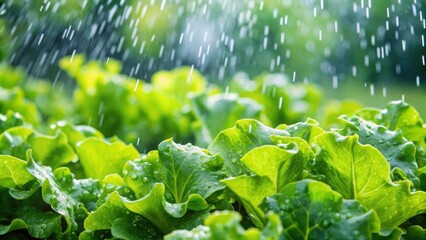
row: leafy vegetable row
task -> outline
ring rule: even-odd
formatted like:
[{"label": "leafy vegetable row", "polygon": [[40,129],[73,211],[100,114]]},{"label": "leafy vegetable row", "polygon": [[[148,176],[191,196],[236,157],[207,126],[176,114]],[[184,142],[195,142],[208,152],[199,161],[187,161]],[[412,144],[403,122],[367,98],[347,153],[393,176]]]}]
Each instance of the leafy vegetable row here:
[{"label": "leafy vegetable row", "polygon": [[359,105],[349,102],[342,103],[333,111],[326,107],[325,116],[318,116],[321,123],[306,117],[314,116],[319,107],[320,91],[312,85],[293,85],[280,75],[265,75],[253,81],[239,75],[227,88],[209,84],[196,71],[184,68],[156,74],[150,84],[118,74],[120,65],[111,59],[105,66],[93,61],[85,64],[82,55],[70,59],[62,59],[61,66],[79,83],[71,96],[57,90],[61,86],[36,80],[28,81],[22,72],[4,65],[0,67],[0,205],[0,237],[10,239],[264,239],[421,239],[426,238],[426,127],[416,110],[402,101],[391,102],[385,109],[361,109]]},{"label": "leafy vegetable row", "polygon": [[[20,113],[26,121],[42,131],[51,131],[45,127],[64,119],[76,125],[89,125],[97,129],[107,137],[117,136],[128,143],[133,143],[141,152],[154,149],[162,140],[172,137],[179,142],[193,142],[200,146],[206,147],[220,131],[233,126],[236,121],[243,118],[253,118],[274,126],[283,123],[293,123],[314,116],[320,105],[321,91],[314,85],[291,84],[284,75],[264,75],[253,81],[243,75],[239,75],[225,87],[210,83],[198,72],[189,68],[180,68],[169,72],[163,71],[154,75],[150,83],[119,74],[121,67],[118,61],[110,60],[104,65],[97,61],[86,62],[83,56],[77,55],[72,58],[62,59],[60,66],[77,82],[76,88],[64,87],[60,80],[51,84],[45,81],[28,80],[23,72],[4,65],[0,65],[0,112],[5,114],[8,108]],[[66,76],[63,72],[60,76]]]}]

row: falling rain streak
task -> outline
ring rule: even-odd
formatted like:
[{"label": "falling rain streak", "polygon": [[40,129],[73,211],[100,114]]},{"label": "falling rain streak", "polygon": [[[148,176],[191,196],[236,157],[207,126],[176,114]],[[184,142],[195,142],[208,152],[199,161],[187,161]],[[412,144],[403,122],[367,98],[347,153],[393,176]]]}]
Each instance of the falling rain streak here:
[{"label": "falling rain streak", "polygon": [[[405,1],[397,0],[383,1],[361,0],[352,2],[336,0],[322,1],[278,1],[246,0],[238,1],[220,0],[216,1],[160,0],[139,1],[131,0],[109,1],[105,0],[85,1],[20,1],[6,0],[4,4],[0,4],[0,15],[8,25],[0,24],[0,30],[6,31],[9,38],[7,61],[14,66],[21,66],[29,75],[53,80],[53,87],[63,88],[69,79],[58,67],[58,61],[67,55],[72,64],[76,55],[85,54],[87,58],[107,62],[111,59],[118,59],[122,64],[121,73],[136,79],[134,92],[157,71],[184,66],[190,67],[190,75],[186,80],[190,84],[194,70],[199,71],[210,81],[223,82],[230,80],[237,72],[245,72],[250,79],[265,72],[285,74],[294,84],[311,82],[341,90],[352,81],[374,96],[374,85],[383,89],[383,98],[394,91],[392,85],[396,82],[406,86],[420,88],[426,86],[420,82],[426,78],[426,49],[425,38],[426,24],[424,2],[419,0]],[[370,90],[363,88],[365,81]]]}]

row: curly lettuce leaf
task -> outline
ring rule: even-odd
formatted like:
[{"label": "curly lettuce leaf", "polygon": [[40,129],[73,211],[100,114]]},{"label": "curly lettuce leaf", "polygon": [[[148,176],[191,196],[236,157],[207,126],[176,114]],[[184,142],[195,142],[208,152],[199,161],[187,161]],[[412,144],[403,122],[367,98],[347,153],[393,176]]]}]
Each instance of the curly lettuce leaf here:
[{"label": "curly lettuce leaf", "polygon": [[291,183],[285,186],[280,193],[266,198],[261,205],[261,209],[265,212],[271,211],[275,213],[279,214],[283,227],[282,239],[353,239],[354,236],[357,239],[372,239],[372,234],[380,232],[380,223],[378,218],[374,211],[369,211],[356,200],[344,200],[340,194],[334,191],[327,185],[321,182],[310,180],[302,180],[302,181]]},{"label": "curly lettuce leaf", "polygon": [[[1,62],[3,63],[0,63],[0,79],[3,81],[0,81],[0,87],[7,89],[11,89],[17,86],[26,77],[24,69],[19,67],[13,67],[5,62]],[[4,21],[0,22],[0,28],[3,30],[0,30],[0,31],[1,36],[4,32],[3,33],[4,25]],[[0,59],[4,50],[3,51],[3,48],[0,52]],[[3,46],[4,41],[0,40]]]},{"label": "curly lettuce leaf", "polygon": [[192,69],[188,67],[182,67],[176,69],[172,71],[160,71],[153,75],[152,80],[152,84],[154,89],[172,98],[179,103],[185,103],[187,100],[188,94],[195,94],[204,92],[206,88],[206,81],[204,77],[196,70]]},{"label": "curly lettuce leaf", "polygon": [[98,207],[95,211],[90,213],[87,217],[84,222],[84,227],[86,231],[106,230],[111,229],[113,223],[116,219],[120,218],[124,218],[128,217],[129,213],[122,202],[120,196],[117,192],[112,192],[108,197],[105,203]]},{"label": "curly lettuce leaf", "polygon": [[69,144],[67,135],[61,131],[57,131],[54,136],[43,135],[36,132],[29,135],[27,140],[30,145],[32,149],[32,153],[35,159],[38,159],[40,164],[57,168],[71,162],[75,162],[79,159],[77,155]]},{"label": "curly lettuce leaf", "polygon": [[23,186],[29,182],[35,179],[28,171],[26,168],[27,162],[17,158],[7,155],[0,155],[0,188],[18,188]]},{"label": "curly lettuce leaf", "polygon": [[78,159],[76,154],[73,149],[69,144],[67,135],[58,130],[53,136],[41,134],[25,126],[20,126],[16,127],[13,127],[0,134],[0,149],[2,153],[14,156],[22,159],[26,159],[26,151],[31,148],[35,157],[38,161],[38,163],[55,168],[65,165],[71,162],[76,162]]},{"label": "curly lettuce leaf", "polygon": [[0,87],[0,114],[6,114],[8,110],[12,110],[21,114],[25,122],[36,125],[40,123],[41,118],[39,113],[35,104],[25,99],[24,91],[20,88],[16,87],[11,89],[5,89]]},{"label": "curly lettuce leaf", "polygon": [[136,200],[123,199],[125,206],[130,210],[143,216],[149,220],[164,233],[170,232],[178,222],[179,218],[186,216],[189,209],[196,212],[189,217],[197,217],[208,208],[208,198],[226,187],[218,181],[225,176],[221,171],[223,164],[222,158],[218,155],[214,155],[203,149],[190,145],[180,145],[175,143],[170,139],[162,142],[159,146],[158,152],[151,152],[147,155],[137,160],[127,162],[123,170],[125,183],[136,194]]},{"label": "curly lettuce leaf", "polygon": [[279,74],[264,74],[257,77],[254,81],[246,78],[238,78],[239,74],[230,84],[229,91],[238,93],[242,97],[251,98],[266,108],[264,112],[267,118],[273,126],[276,126],[283,123],[294,123],[305,120],[308,117],[316,114],[321,101],[321,90],[313,84],[296,84],[290,83],[285,75]]},{"label": "curly lettuce leaf", "polygon": [[39,209],[32,207],[25,206],[15,210],[15,217],[8,225],[4,225],[0,224],[0,236],[5,234],[7,239],[7,234],[13,231],[21,229],[26,229],[31,237],[44,239],[47,238],[53,238],[60,239],[63,235],[61,223],[62,216],[56,213],[52,212],[44,212]]},{"label": "curly lettuce leaf", "polygon": [[416,148],[416,158],[418,166],[421,167],[426,166],[426,127],[420,115],[415,108],[401,100],[399,101],[393,101],[388,104],[386,108],[380,111],[372,109],[362,110],[356,114],[363,117],[363,118],[384,126],[392,131],[401,130],[404,137],[415,144]]},{"label": "curly lettuce leaf", "polygon": [[251,150],[240,159],[256,176],[250,176],[244,175],[226,179],[222,181],[236,196],[239,201],[243,204],[251,219],[256,226],[260,227],[264,226],[264,215],[258,207],[262,200],[266,197],[279,192],[289,183],[302,179],[303,175],[303,170],[306,160],[303,155],[298,149],[296,144],[292,143],[287,145],[287,149],[281,147],[269,145],[258,147]]},{"label": "curly lettuce leaf", "polygon": [[66,168],[59,168],[54,171],[49,167],[38,165],[33,158],[31,151],[30,149],[27,153],[27,170],[38,180],[39,184],[42,188],[42,197],[45,202],[50,205],[54,211],[64,216],[67,224],[66,231],[67,234],[74,234],[79,231],[78,224],[84,220],[88,214],[88,210],[94,210],[98,196],[100,193],[100,185],[98,181],[89,179],[76,180],[71,172]]},{"label": "curly lettuce leaf", "polygon": [[417,173],[416,173],[419,178],[420,182],[419,189],[423,191],[426,191],[426,166],[425,166],[420,169],[418,169]]},{"label": "curly lettuce leaf", "polygon": [[245,229],[239,224],[242,219],[240,214],[236,212],[226,211],[215,212],[204,220],[205,225],[201,225],[191,230],[176,230],[164,237],[165,240],[220,240],[225,239],[234,240],[238,240],[242,239],[247,240],[267,240],[278,239],[280,232],[281,234],[282,229],[279,217],[277,215],[273,214],[268,215],[268,224],[262,231],[256,228]]},{"label": "curly lettuce leaf", "polygon": [[106,202],[105,202],[93,212],[88,215],[84,222],[85,234],[93,232],[99,232],[103,230],[110,231],[110,233],[113,237],[125,239],[158,239],[161,235],[152,225],[140,216],[129,211],[124,205],[118,192],[113,191],[109,196]]},{"label": "curly lettuce leaf", "polygon": [[382,228],[392,228],[402,223],[415,215],[426,212],[426,192],[421,191],[413,192],[410,191],[410,182],[405,180],[395,183],[391,181],[390,174],[390,166],[383,155],[375,148],[369,145],[363,145],[359,143],[357,135],[345,137],[335,133],[324,133],[316,138],[316,143],[319,147],[320,151],[317,156],[316,161],[318,171],[326,177],[325,182],[341,194],[346,199],[356,199],[369,209],[374,209],[377,213],[380,219]]},{"label": "curly lettuce leaf", "polygon": [[29,135],[33,134],[33,130],[27,127],[23,126],[19,126],[17,127],[13,127],[3,132],[0,136],[0,149],[2,154],[9,155],[22,159],[26,159],[26,152],[30,147],[30,146],[27,140]]},{"label": "curly lettuce leaf", "polygon": [[340,101],[334,100],[330,100],[332,101],[327,101],[322,108],[322,113],[323,114],[319,115],[321,124],[325,129],[335,128],[337,127],[341,127],[341,122],[338,120],[339,116],[344,115],[353,115],[356,111],[361,109],[362,108],[362,104],[357,101],[353,100],[344,100]]},{"label": "curly lettuce leaf", "polygon": [[4,114],[0,114],[0,134],[10,128],[24,125],[24,122],[22,116],[18,113],[11,110],[9,110],[3,115]]},{"label": "curly lettuce leaf", "polygon": [[76,149],[78,155],[84,172],[87,177],[95,178],[101,180],[107,175],[117,173],[121,173],[123,167],[126,162],[135,159],[140,156],[138,152],[132,145],[128,145],[118,140],[111,143],[99,138],[90,137],[81,141],[77,144]]},{"label": "curly lettuce leaf", "polygon": [[207,96],[208,95],[203,95],[193,98],[192,97],[191,106],[197,120],[194,125],[196,144],[203,147],[208,145],[220,131],[232,127],[235,122],[240,119],[249,118],[260,119],[263,107],[253,100],[248,98],[241,98],[236,94],[228,94],[218,94]]},{"label": "curly lettuce leaf", "polygon": [[417,225],[416,226],[412,226],[407,229],[405,234],[403,235],[403,239],[407,240],[411,240],[426,239],[426,229],[424,229],[421,227]]},{"label": "curly lettuce leaf", "polygon": [[74,125],[66,121],[59,121],[54,124],[50,124],[50,129],[55,132],[59,130],[64,133],[65,133],[68,138],[68,141],[71,146],[75,149],[77,145],[77,143],[85,139],[86,138],[93,137],[101,139],[105,139],[104,138],[103,134],[94,128],[90,126],[84,125]]},{"label": "curly lettuce leaf", "polygon": [[362,144],[370,144],[382,153],[390,165],[392,172],[394,181],[408,179],[414,183],[414,186],[418,187],[420,183],[419,178],[415,175],[418,168],[415,156],[416,149],[415,145],[404,138],[401,131],[391,131],[380,125],[378,125],[372,122],[366,121],[358,117],[348,117],[342,116],[340,119],[344,127],[336,132],[346,136],[355,134],[359,136],[359,142]]},{"label": "curly lettuce leaf", "polygon": [[220,154],[224,159],[224,171],[230,176],[236,176],[244,174],[249,174],[250,172],[246,166],[241,161],[241,157],[253,148],[264,145],[274,144],[271,138],[272,135],[283,136],[290,136],[287,131],[271,128],[253,119],[244,119],[236,122],[234,127],[225,130],[219,133],[208,148],[209,152]]},{"label": "curly lettuce leaf", "polygon": [[313,119],[309,119],[304,122],[300,122],[290,125],[282,124],[277,127],[279,129],[285,130],[293,137],[298,137],[304,139],[307,143],[312,144],[314,141],[315,137],[325,132],[324,131],[321,127],[320,127],[318,122]]}]

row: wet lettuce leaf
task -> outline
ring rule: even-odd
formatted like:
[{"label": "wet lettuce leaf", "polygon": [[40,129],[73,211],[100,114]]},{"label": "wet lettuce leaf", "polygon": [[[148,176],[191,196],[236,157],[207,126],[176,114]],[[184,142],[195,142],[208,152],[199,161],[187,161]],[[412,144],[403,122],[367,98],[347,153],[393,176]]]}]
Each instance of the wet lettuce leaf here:
[{"label": "wet lettuce leaf", "polygon": [[[225,174],[221,171],[223,164],[223,160],[219,155],[210,153],[206,150],[188,144],[184,145],[176,144],[170,139],[161,143],[158,148],[158,152],[154,151],[137,160],[127,162],[123,171],[125,176],[124,179],[127,185],[135,194],[135,200],[124,198],[124,204],[128,209],[145,217],[153,224],[164,233],[170,232],[183,216],[196,218],[203,216],[203,210],[209,210],[208,198],[226,187],[219,180],[223,178]],[[189,210],[196,212],[187,214]]]},{"label": "wet lettuce leaf", "polygon": [[35,179],[28,171],[26,168],[27,162],[9,155],[0,155],[0,188],[7,188],[9,189],[14,188],[18,188],[23,186],[29,182]]},{"label": "wet lettuce leaf", "polygon": [[30,147],[30,146],[27,140],[29,135],[30,135],[34,132],[31,128],[24,126],[13,127],[8,129],[0,134],[0,145],[1,153],[5,155],[9,155],[14,156],[21,159],[26,159],[26,152]]},{"label": "wet lettuce leaf", "polygon": [[40,123],[41,117],[39,113],[35,104],[29,101],[25,98],[25,94],[22,88],[15,87],[11,89],[5,89],[0,86],[0,114],[6,114],[10,109],[21,114],[25,122],[36,125]]},{"label": "wet lettuce leaf", "polygon": [[406,180],[393,183],[390,177],[390,166],[385,157],[381,154],[379,150],[369,145],[363,145],[359,143],[357,135],[344,137],[336,133],[324,133],[316,138],[316,144],[321,148],[316,158],[317,170],[326,177],[325,182],[342,195],[346,199],[356,199],[363,205],[369,209],[375,210],[380,219],[382,228],[391,228],[400,224],[412,217],[419,214],[426,212],[426,192],[421,191],[411,192],[410,187],[410,182]]},{"label": "wet lettuce leaf", "polygon": [[63,216],[67,224],[66,231],[67,234],[75,234],[80,231],[81,231],[82,223],[87,216],[89,210],[94,210],[98,196],[100,193],[100,182],[92,179],[83,179],[79,180],[75,179],[73,175],[68,168],[61,167],[52,172],[50,167],[38,165],[33,158],[31,150],[27,151],[27,170],[37,179],[38,183],[41,188],[43,201],[50,205],[53,210]]},{"label": "wet lettuce leaf", "polygon": [[4,114],[0,114],[0,134],[10,128],[24,125],[24,122],[21,115],[18,113],[11,110],[9,110]]},{"label": "wet lettuce leaf", "polygon": [[93,137],[89,137],[81,141],[77,144],[76,149],[78,155],[84,172],[87,177],[95,178],[101,180],[107,175],[121,172],[124,165],[127,161],[135,159],[139,157],[139,152],[131,145],[127,145],[118,139],[112,143],[105,140]]},{"label": "wet lettuce leaf", "polygon": [[69,143],[73,148],[75,150],[77,146],[78,142],[79,142],[87,138],[92,137],[101,139],[105,139],[102,133],[94,128],[90,126],[84,125],[75,125],[69,122],[65,121],[59,121],[55,123],[50,125],[50,128],[53,133],[58,131],[59,130],[64,133],[68,137],[68,141]]},{"label": "wet lettuce leaf", "polygon": [[233,176],[250,173],[249,169],[241,162],[241,159],[247,152],[256,147],[264,145],[273,144],[271,137],[272,135],[283,136],[290,136],[287,131],[271,128],[253,119],[244,119],[236,122],[234,126],[219,133],[210,145],[209,144],[208,150],[213,153],[218,153],[224,158],[224,170],[228,175]]},{"label": "wet lettuce leaf", "polygon": [[415,145],[411,142],[404,138],[401,131],[391,131],[382,126],[362,119],[358,117],[343,117],[345,116],[339,118],[344,126],[344,127],[337,131],[341,134],[346,136],[355,134],[359,136],[359,142],[362,144],[370,144],[382,153],[390,165],[394,181],[407,179],[413,182],[414,186],[417,188],[421,182],[416,175],[417,168],[418,169],[415,155],[416,149]]},{"label": "wet lettuce leaf", "polygon": [[2,153],[14,156],[22,159],[26,159],[26,152],[28,149],[32,149],[33,154],[39,163],[53,168],[57,168],[65,165],[71,162],[76,162],[78,158],[73,148],[69,144],[67,135],[60,131],[61,130],[56,131],[54,135],[47,135],[41,134],[34,130],[26,126],[16,126],[8,129],[0,134],[0,149]]},{"label": "wet lettuce leaf", "polygon": [[55,169],[68,163],[77,161],[78,157],[73,148],[69,144],[67,135],[61,131],[57,131],[54,136],[43,135],[36,132],[29,135],[27,140],[32,149],[32,153],[35,159],[38,159],[40,164],[50,166]]},{"label": "wet lettuce leaf", "polygon": [[48,238],[55,238],[59,239],[63,237],[62,226],[62,216],[56,213],[52,212],[44,212],[37,208],[33,207],[27,206],[15,209],[15,218],[8,225],[4,225],[0,224],[0,236],[5,235],[14,231],[21,229],[26,229],[31,237],[43,239]]},{"label": "wet lettuce leaf", "polygon": [[261,209],[265,212],[273,212],[278,214],[281,220],[283,228],[281,239],[372,239],[372,234],[380,232],[380,222],[377,216],[373,210],[369,211],[356,200],[345,200],[338,192],[334,191],[326,184],[312,180],[304,180],[288,184],[277,194],[266,198],[261,205]]},{"label": "wet lettuce leaf", "polygon": [[259,227],[264,227],[264,215],[258,207],[262,200],[266,197],[279,192],[289,183],[302,179],[303,175],[303,169],[305,162],[304,156],[298,149],[296,144],[292,143],[287,146],[277,146],[267,145],[255,148],[246,153],[241,160],[255,175],[251,176],[244,175],[226,179],[221,181],[236,195],[236,197],[244,206],[254,224]]},{"label": "wet lettuce leaf", "polygon": [[360,110],[357,114],[367,120],[372,121],[387,128],[392,131],[401,130],[404,137],[415,144],[416,148],[416,158],[418,166],[421,167],[426,166],[426,127],[420,115],[415,108],[403,101],[399,100],[400,101],[393,101],[388,104],[385,109],[381,110],[368,109],[364,110]]},{"label": "wet lettuce leaf", "polygon": [[232,127],[237,120],[247,118],[260,119],[263,107],[253,100],[249,98],[241,98],[236,94],[226,93],[224,94],[217,94],[208,96],[204,95],[192,98],[191,105],[195,116],[197,120],[194,124],[194,128],[196,141],[196,145],[202,147],[207,147],[218,133],[225,129]]},{"label": "wet lettuce leaf", "polygon": [[426,229],[424,229],[421,227],[417,225],[416,226],[412,226],[407,229],[405,234],[403,235],[403,239],[407,240],[411,240],[426,239]]},{"label": "wet lettuce leaf", "polygon": [[249,79],[243,74],[238,74],[229,85],[229,91],[238,93],[242,97],[250,98],[256,101],[262,106],[264,106],[264,113],[272,126],[276,126],[283,123],[291,124],[296,122],[303,121],[307,118],[315,115],[321,102],[322,96],[321,90],[316,86],[312,84],[293,84],[284,74],[263,74],[257,77],[253,80]]},{"label": "wet lettuce leaf", "polygon": [[83,235],[87,235],[90,233],[106,231],[110,231],[110,233],[113,237],[127,239],[158,239],[162,234],[157,231],[148,221],[141,216],[131,212],[125,207],[118,192],[114,191],[108,197],[107,201],[105,202],[93,212],[88,215],[84,222],[85,234]]},{"label": "wet lettuce leaf", "polygon": [[224,211],[220,212],[215,212],[204,220],[205,225],[201,225],[191,230],[176,230],[164,237],[165,240],[219,240],[224,239],[237,240],[241,239],[250,240],[267,240],[278,239],[279,235],[282,230],[281,224],[278,215],[272,214],[268,215],[268,225],[262,230],[255,228],[245,229],[239,224],[242,219],[240,214],[236,212]]},{"label": "wet lettuce leaf", "polygon": [[304,122],[300,122],[293,124],[290,125],[282,124],[277,127],[279,129],[285,130],[293,137],[298,137],[304,139],[307,143],[312,144],[314,141],[316,136],[320,135],[320,134],[324,133],[324,130],[320,127],[318,122],[316,120],[309,118]]}]

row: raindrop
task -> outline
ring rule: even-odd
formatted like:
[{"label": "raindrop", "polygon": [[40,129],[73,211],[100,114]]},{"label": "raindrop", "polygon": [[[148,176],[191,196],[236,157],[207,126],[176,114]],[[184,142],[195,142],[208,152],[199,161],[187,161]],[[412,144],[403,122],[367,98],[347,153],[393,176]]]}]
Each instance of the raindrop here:
[{"label": "raindrop", "polygon": [[338,77],[337,76],[333,76],[332,80],[333,84],[333,89],[337,89],[338,87]]},{"label": "raindrop", "polygon": [[131,173],[130,176],[132,180],[136,180],[138,177],[139,176],[135,173]]},{"label": "raindrop", "polygon": [[74,49],[72,54],[70,58],[70,63],[72,63],[74,57],[76,52],[76,49]]}]

